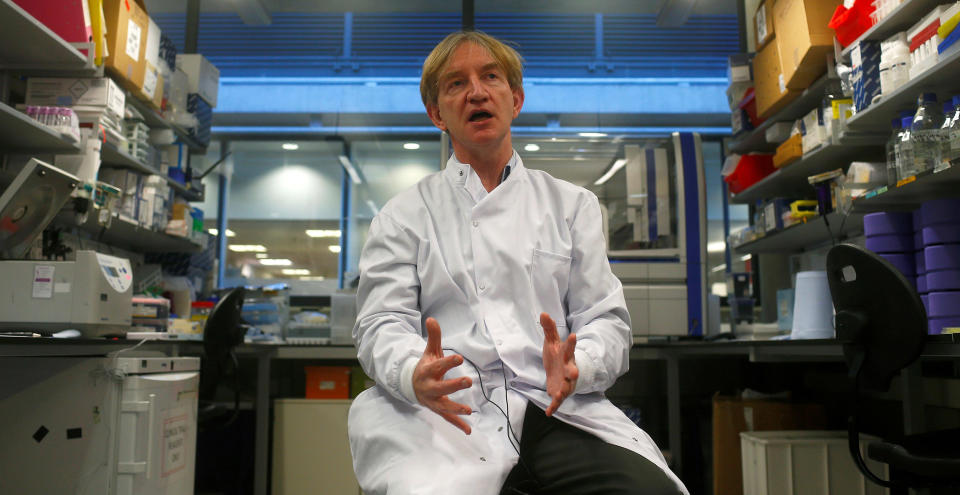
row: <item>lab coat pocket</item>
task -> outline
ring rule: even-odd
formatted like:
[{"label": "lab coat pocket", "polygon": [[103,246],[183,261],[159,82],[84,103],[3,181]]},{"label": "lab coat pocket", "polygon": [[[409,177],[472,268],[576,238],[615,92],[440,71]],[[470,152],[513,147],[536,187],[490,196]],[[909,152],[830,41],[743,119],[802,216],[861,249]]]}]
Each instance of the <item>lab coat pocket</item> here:
[{"label": "lab coat pocket", "polygon": [[531,280],[534,293],[534,300],[537,306],[533,310],[535,321],[539,322],[539,316],[541,312],[546,312],[555,322],[562,337],[566,336],[566,301],[572,258],[565,255],[534,248],[531,269]]}]

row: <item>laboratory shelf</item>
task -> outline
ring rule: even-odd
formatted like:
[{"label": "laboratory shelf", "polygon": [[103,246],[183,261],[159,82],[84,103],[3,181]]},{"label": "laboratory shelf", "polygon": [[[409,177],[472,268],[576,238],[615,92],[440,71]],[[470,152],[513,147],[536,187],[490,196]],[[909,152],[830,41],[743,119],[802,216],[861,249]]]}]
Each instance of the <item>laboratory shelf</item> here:
[{"label": "laboratory shelf", "polygon": [[807,177],[838,168],[846,168],[851,161],[869,161],[882,158],[883,150],[875,146],[836,144],[829,144],[816,149],[806,154],[798,161],[779,169],[740,193],[731,197],[731,203],[750,204],[758,200],[782,197],[792,197],[801,198],[813,196],[813,190],[807,181]]},{"label": "laboratory shelf", "polygon": [[166,120],[151,107],[131,94],[127,93],[126,100],[143,115],[144,121],[149,127],[157,129],[172,129],[181,143],[185,143],[191,151],[205,152],[206,148],[189,135],[185,129]]},{"label": "laboratory shelf", "polygon": [[50,153],[60,152],[65,153],[76,153],[80,151],[79,145],[72,142],[66,137],[29,117],[25,114],[6,104],[0,102],[0,148],[15,150],[43,150]]},{"label": "laboratory shelf", "polygon": [[826,73],[781,110],[764,121],[755,129],[735,138],[729,145],[729,151],[735,153],[744,153],[758,151],[775,151],[777,143],[767,143],[765,135],[766,129],[778,122],[791,122],[803,116],[821,103],[827,83],[830,79]]},{"label": "laboratory shelf", "polygon": [[862,35],[855,41],[841,51],[841,58],[847,60],[857,42],[865,40],[871,40],[882,41],[899,32],[904,31],[919,21],[925,15],[938,5],[942,4],[944,0],[906,0]]},{"label": "laboratory shelf", "polygon": [[899,111],[905,109],[914,109],[917,98],[922,92],[936,92],[940,98],[949,97],[960,92],[960,83],[957,76],[960,71],[960,49],[940,59],[938,63],[889,95],[884,97],[864,110],[851,117],[848,121],[848,129],[855,131],[874,131],[890,133],[891,120],[899,115]]},{"label": "laboratory shelf", "polygon": [[93,74],[96,70],[82,53],[10,0],[0,0],[0,19],[3,19],[3,29],[0,29],[0,70],[55,71],[59,73]]},{"label": "laboratory shelf", "polygon": [[73,228],[90,233],[93,240],[121,248],[141,253],[163,253],[170,252],[195,253],[203,250],[204,246],[195,243],[186,238],[172,235],[144,228],[129,220],[116,216],[112,220],[109,227],[105,228],[98,224],[97,219],[100,209],[96,208],[89,212],[85,222],[78,225],[75,219],[75,214],[68,209],[58,214],[54,221],[62,227]]},{"label": "laboratory shelf", "polygon": [[931,173],[919,176],[916,180],[897,187],[882,188],[872,191],[860,199],[856,199],[853,203],[854,211],[863,213],[888,210],[911,210],[917,208],[923,201],[935,199],[960,197],[960,162],[956,165],[936,173]]},{"label": "laboratory shelf", "polygon": [[832,242],[840,242],[863,231],[862,213],[855,212],[845,216],[837,212],[832,212],[825,217],[814,218],[805,223],[797,224],[776,232],[770,233],[763,237],[734,247],[734,251],[739,254],[768,253],[788,253],[805,251]]},{"label": "laboratory shelf", "polygon": [[167,182],[179,195],[192,202],[203,201],[204,192],[189,188],[169,177],[162,175],[159,170],[139,161],[124,150],[122,150],[112,143],[107,142],[102,145],[101,157],[102,163],[106,165],[133,170],[143,174],[158,175],[163,177]]}]

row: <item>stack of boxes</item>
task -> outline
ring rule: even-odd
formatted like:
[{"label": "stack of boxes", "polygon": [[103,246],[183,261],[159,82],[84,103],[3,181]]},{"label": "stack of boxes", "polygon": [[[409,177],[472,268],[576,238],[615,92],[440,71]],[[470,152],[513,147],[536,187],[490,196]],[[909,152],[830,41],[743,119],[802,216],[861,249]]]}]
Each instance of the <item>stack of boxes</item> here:
[{"label": "stack of boxes", "polygon": [[916,280],[917,272],[915,261],[914,230],[913,216],[911,212],[892,211],[872,213],[864,216],[864,231],[866,238],[866,248],[877,253],[900,271],[906,278],[912,282]]},{"label": "stack of boxes", "polygon": [[840,0],[764,0],[757,12],[755,23],[757,35],[757,54],[754,60],[753,71],[758,113],[761,118],[767,118],[781,109],[827,71],[826,56],[833,51],[833,31],[826,26]]},{"label": "stack of boxes", "polygon": [[960,199],[926,201],[915,212],[882,212],[869,214],[864,217],[864,227],[867,248],[877,253],[892,264],[909,280],[914,282],[928,315],[928,330],[930,334],[941,334],[944,329],[960,327]]},{"label": "stack of boxes", "polygon": [[185,73],[187,80],[187,91],[186,108],[188,112],[196,117],[197,122],[196,126],[192,126],[189,131],[192,138],[205,147],[209,143],[212,120],[212,110],[217,104],[219,81],[219,70],[203,56],[198,54],[177,54],[176,59],[177,70]]},{"label": "stack of boxes", "polygon": [[872,102],[873,98],[881,94],[880,75],[881,51],[881,43],[874,41],[859,41],[851,52],[851,61],[852,65],[851,82],[853,89],[853,103],[855,111],[861,111],[867,108]]},{"label": "stack of boxes", "polygon": [[918,278],[918,285],[928,313],[929,331],[932,335],[942,333],[944,329],[960,327],[960,199],[944,199],[924,202],[918,212],[920,239],[923,256],[923,266],[925,273]]},{"label": "stack of boxes", "polygon": [[110,168],[102,168],[101,173],[101,180],[106,183],[111,184],[119,188],[121,192],[120,205],[118,211],[119,216],[128,222],[135,223],[144,228],[156,231],[165,231],[170,218],[171,190],[165,178],[155,175],[146,176],[130,170]]},{"label": "stack of boxes", "polygon": [[154,163],[155,151],[149,143],[150,129],[143,121],[134,119],[124,119],[124,136],[127,141],[127,152],[141,163],[150,164]]}]

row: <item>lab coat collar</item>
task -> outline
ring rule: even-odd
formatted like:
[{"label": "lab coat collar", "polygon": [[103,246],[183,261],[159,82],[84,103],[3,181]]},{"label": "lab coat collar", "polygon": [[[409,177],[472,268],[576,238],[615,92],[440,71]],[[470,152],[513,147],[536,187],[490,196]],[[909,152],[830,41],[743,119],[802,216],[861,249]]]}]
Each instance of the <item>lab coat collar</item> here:
[{"label": "lab coat collar", "polygon": [[[488,194],[479,177],[469,164],[464,164],[457,159],[455,154],[451,154],[443,173],[450,180],[466,189],[477,203]],[[498,188],[505,184],[521,180],[525,173],[522,161],[514,149],[512,156],[505,166],[512,168],[507,178],[497,186]]]}]

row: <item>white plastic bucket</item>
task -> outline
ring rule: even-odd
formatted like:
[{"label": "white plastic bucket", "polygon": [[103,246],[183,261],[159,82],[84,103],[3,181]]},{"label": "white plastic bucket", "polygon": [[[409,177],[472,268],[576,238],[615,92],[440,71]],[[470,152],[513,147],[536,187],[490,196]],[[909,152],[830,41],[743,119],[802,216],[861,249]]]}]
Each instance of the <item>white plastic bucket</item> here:
[{"label": "white plastic bucket", "polygon": [[792,332],[791,339],[822,339],[834,337],[833,310],[833,305],[825,271],[805,271],[797,273],[795,291]]}]

